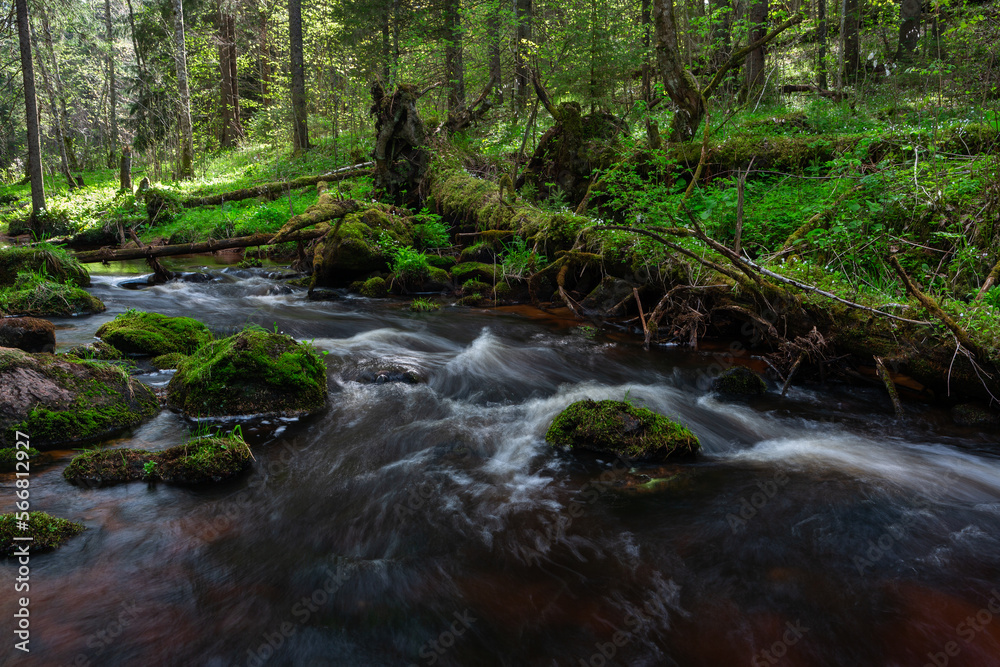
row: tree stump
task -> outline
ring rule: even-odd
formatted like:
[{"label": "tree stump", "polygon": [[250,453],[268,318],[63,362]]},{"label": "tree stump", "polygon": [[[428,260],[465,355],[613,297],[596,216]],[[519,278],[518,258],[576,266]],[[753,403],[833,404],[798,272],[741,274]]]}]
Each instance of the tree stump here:
[{"label": "tree stump", "polygon": [[388,95],[377,81],[372,87],[373,105],[369,114],[375,119],[376,143],[374,151],[375,163],[375,185],[384,192],[396,205],[407,206],[418,204],[420,197],[420,187],[429,164],[429,154],[424,146],[426,138],[425,128],[416,109],[416,103],[420,95],[419,91],[415,86],[399,84],[393,94]]}]

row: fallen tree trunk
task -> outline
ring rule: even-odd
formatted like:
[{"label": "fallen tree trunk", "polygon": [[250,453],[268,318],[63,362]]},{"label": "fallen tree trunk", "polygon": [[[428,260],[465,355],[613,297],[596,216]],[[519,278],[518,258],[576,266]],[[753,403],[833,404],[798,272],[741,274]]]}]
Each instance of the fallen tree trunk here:
[{"label": "fallen tree trunk", "polygon": [[[98,250],[81,252],[74,255],[78,262],[88,263],[145,259],[176,255],[205,253],[235,248],[272,245],[274,235],[270,233],[260,233],[254,235],[202,242],[182,244],[113,249],[103,248]],[[299,231],[285,236],[281,241],[304,241],[319,238],[327,233],[327,229]]]},{"label": "fallen tree trunk", "polygon": [[227,201],[238,201],[255,197],[276,195],[287,191],[317,185],[320,181],[333,182],[370,174],[370,169],[375,162],[366,162],[336,170],[322,175],[301,177],[290,181],[284,181],[265,183],[248,188],[220,194],[201,197],[189,197],[181,201],[182,206],[188,208],[221,204]]}]

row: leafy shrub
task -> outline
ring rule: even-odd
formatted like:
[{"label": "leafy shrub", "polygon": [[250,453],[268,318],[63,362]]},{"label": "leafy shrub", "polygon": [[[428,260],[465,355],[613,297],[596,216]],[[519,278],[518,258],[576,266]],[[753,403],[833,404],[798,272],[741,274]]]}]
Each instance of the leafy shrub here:
[{"label": "leafy shrub", "polygon": [[430,266],[426,255],[410,247],[397,248],[393,252],[394,257],[391,265],[391,269],[394,274],[405,281],[416,281],[424,279],[429,273]]},{"label": "leafy shrub", "polygon": [[451,244],[448,227],[443,222],[440,215],[430,213],[425,207],[418,215],[414,216],[417,221],[413,228],[414,241],[417,246],[423,248],[438,248],[447,247]]}]

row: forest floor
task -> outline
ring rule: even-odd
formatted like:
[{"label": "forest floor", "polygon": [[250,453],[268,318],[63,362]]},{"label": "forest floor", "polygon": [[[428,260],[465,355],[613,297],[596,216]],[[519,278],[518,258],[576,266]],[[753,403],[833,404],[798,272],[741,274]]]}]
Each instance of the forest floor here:
[{"label": "forest floor", "polygon": [[[541,111],[537,128],[498,120],[444,140],[429,140],[433,160],[425,208],[403,216],[404,230],[377,227],[374,213],[359,222],[382,265],[341,272],[326,281],[379,295],[370,278],[381,278],[388,292],[420,292],[415,276],[466,304],[483,306],[522,301],[566,305],[580,317],[633,330],[654,344],[696,344],[703,338],[739,339],[767,360],[780,380],[846,374],[858,380],[857,368],[884,361],[896,378],[942,400],[973,398],[988,401],[1000,392],[1000,286],[986,284],[1000,260],[1000,114],[988,104],[981,108],[921,91],[888,88],[859,102],[835,102],[804,93],[730,116],[709,116],[709,141],[647,151],[644,124],[635,118],[611,146],[615,156],[599,174],[586,212],[553,182],[527,186],[514,198],[503,184],[517,159],[523,137],[542,137],[553,121]],[[145,197],[118,192],[116,171],[85,172],[86,187],[68,193],[55,177],[49,179],[48,229],[55,237],[73,237],[78,248],[125,243],[130,228],[143,244],[177,244],[274,232],[321,200],[315,187],[201,207],[186,207],[176,202],[337,170],[371,149],[372,137],[323,141],[301,158],[272,146],[251,146],[203,158],[193,181],[154,185],[157,194],[175,204],[152,222]],[[330,196],[394,216],[391,206],[379,205],[371,176],[330,183]],[[0,231],[23,232],[27,184],[0,186]],[[821,289],[853,305],[790,284],[789,280]],[[295,243],[271,248],[286,260],[295,252]],[[706,157],[696,184],[688,189],[703,151]],[[596,225],[628,228],[581,231]],[[505,208],[521,214],[482,213]]]}]

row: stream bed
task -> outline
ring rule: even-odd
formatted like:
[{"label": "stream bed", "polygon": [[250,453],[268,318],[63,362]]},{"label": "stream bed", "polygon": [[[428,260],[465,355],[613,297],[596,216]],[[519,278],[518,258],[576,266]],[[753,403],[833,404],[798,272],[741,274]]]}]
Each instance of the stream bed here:
[{"label": "stream bed", "polygon": [[[128,308],[196,317],[222,337],[251,322],[305,340],[326,353],[331,401],[326,411],[309,419],[244,425],[256,461],[238,482],[205,489],[136,483],[101,489],[74,488],[61,477],[74,451],[53,452],[49,465],[32,467],[32,508],[84,523],[88,529],[56,551],[31,558],[31,655],[21,658],[8,638],[0,663],[60,665],[457,665],[538,666],[667,665],[999,665],[1000,651],[1000,435],[954,426],[943,411],[909,403],[907,417],[897,421],[883,392],[855,387],[797,387],[747,402],[725,400],[706,388],[719,356],[672,348],[643,351],[639,342],[604,336],[575,322],[528,308],[481,310],[451,307],[412,314],[405,303],[352,297],[316,302],[255,270],[203,268],[203,279],[130,290],[126,271],[94,275],[93,293],[109,306],[101,316],[57,320],[58,351],[91,340],[98,326]],[[610,459],[571,456],[546,446],[544,432],[558,411],[583,398],[629,400],[678,419],[699,436],[705,453],[697,463],[634,469]],[[166,410],[135,432],[108,445],[160,450],[182,443],[193,427],[178,415]],[[363,382],[357,370],[388,365],[410,369],[421,382]],[[16,562],[0,565],[5,591],[13,590]],[[2,498],[14,499],[14,475],[1,475]],[[140,376],[154,386],[168,383],[170,371]],[[10,620],[16,601],[0,595],[0,614]],[[171,263],[193,270],[191,259]]]}]

